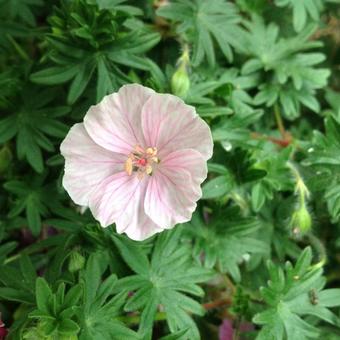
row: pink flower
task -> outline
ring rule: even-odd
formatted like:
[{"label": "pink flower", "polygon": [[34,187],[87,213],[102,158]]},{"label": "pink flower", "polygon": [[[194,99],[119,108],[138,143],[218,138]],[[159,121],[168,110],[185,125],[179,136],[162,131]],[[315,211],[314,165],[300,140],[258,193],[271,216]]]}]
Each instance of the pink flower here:
[{"label": "pink flower", "polygon": [[[224,319],[223,322],[219,328],[219,340],[233,340],[234,338],[235,329],[234,328],[231,320],[228,319]],[[240,338],[241,340],[245,338],[243,336],[242,338],[242,333],[246,333],[249,332],[254,331],[254,325],[248,322],[242,322],[240,326],[239,325]]]},{"label": "pink flower", "polygon": [[98,104],[91,107],[84,117],[84,122],[76,124],[72,127],[61,146],[61,152],[65,159],[65,172],[62,184],[74,202],[79,205],[88,206],[96,219],[105,227],[115,222],[118,233],[125,233],[133,240],[143,240],[160,231],[171,228],[176,224],[189,221],[196,206],[196,202],[201,196],[201,183],[205,180],[207,173],[206,161],[212,156],[213,143],[209,127],[196,113],[194,108],[185,104],[181,99],[169,94],[159,94],[148,88],[135,84],[123,86],[118,92],[107,96]]},{"label": "pink flower", "polygon": [[0,315],[0,340],[4,340],[6,337],[6,336],[8,333],[7,328],[6,330],[5,325],[1,319],[1,312]]}]

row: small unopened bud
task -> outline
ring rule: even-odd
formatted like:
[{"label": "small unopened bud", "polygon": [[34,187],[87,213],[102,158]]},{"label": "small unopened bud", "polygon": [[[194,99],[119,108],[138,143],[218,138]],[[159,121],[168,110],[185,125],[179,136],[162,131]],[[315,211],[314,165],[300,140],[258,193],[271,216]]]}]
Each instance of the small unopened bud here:
[{"label": "small unopened bud", "polygon": [[302,205],[298,210],[294,212],[292,217],[291,224],[291,225],[293,229],[293,233],[297,235],[302,235],[308,232],[310,229],[312,225],[312,218],[305,205]]},{"label": "small unopened bud", "polygon": [[184,98],[186,97],[190,88],[190,80],[187,72],[185,68],[184,67],[180,67],[173,75],[171,81],[171,83],[172,93],[179,97]]},{"label": "small unopened bud", "polygon": [[184,98],[186,97],[190,88],[190,79],[188,73],[188,68],[190,60],[189,57],[189,50],[187,46],[185,46],[184,49],[182,56],[179,58],[178,63],[178,67],[171,79],[171,85],[172,93],[179,97]]},{"label": "small unopened bud", "polygon": [[85,258],[77,251],[75,250],[71,252],[68,265],[68,270],[71,272],[76,272],[80,270],[84,267],[85,262]]}]

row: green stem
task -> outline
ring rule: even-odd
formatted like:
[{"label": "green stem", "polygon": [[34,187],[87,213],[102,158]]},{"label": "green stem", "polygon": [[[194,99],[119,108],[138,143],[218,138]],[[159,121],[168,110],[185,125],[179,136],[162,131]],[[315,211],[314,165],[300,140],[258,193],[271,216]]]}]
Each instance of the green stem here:
[{"label": "green stem", "polygon": [[8,34],[6,36],[7,38],[10,42],[21,57],[23,59],[26,61],[29,61],[30,59],[28,55],[14,39]]},{"label": "green stem", "polygon": [[277,125],[279,130],[282,137],[285,138],[287,134],[285,129],[281,115],[280,109],[278,104],[276,103],[274,106],[274,113]]},{"label": "green stem", "polygon": [[304,182],[302,177],[297,169],[293,164],[293,163],[289,161],[288,160],[287,165],[290,169],[292,173],[295,178],[296,184],[295,188],[295,192],[299,194],[300,206],[301,207],[305,205],[305,198],[309,196],[309,191]]},{"label": "green stem", "polygon": [[[128,315],[126,316],[121,316],[117,319],[119,320],[130,326],[134,325],[138,325],[140,323],[140,319],[141,319],[140,315]],[[166,320],[166,313],[162,312],[157,312],[155,317],[154,320],[157,321],[161,321]]]},{"label": "green stem", "polygon": [[230,195],[231,198],[236,202],[244,213],[246,213],[249,209],[248,204],[244,198],[241,195],[234,191],[232,191]]},{"label": "green stem", "polygon": [[315,268],[319,268],[322,267],[326,264],[327,260],[327,255],[325,247],[318,237],[317,237],[311,233],[310,232],[307,236],[311,245],[315,250],[318,254],[319,262],[312,266]]},{"label": "green stem", "polygon": [[63,239],[64,241],[64,237],[60,234],[60,235],[53,236],[43,240],[41,240],[24,248],[17,253],[11,256],[10,256],[4,260],[4,264],[7,264],[17,260],[24,254],[29,255],[36,253],[37,253],[48,247],[53,246],[57,246]]},{"label": "green stem", "polygon": [[41,251],[41,249],[37,249],[31,248],[33,249],[24,249],[18,253],[9,257],[4,260],[4,263],[5,265],[14,261],[18,260],[23,254],[27,254],[28,255],[33,254],[37,252]]},{"label": "green stem", "polygon": [[4,262],[5,265],[16,260],[20,258],[22,254],[21,253],[17,253],[19,254],[16,254],[5,259]]}]

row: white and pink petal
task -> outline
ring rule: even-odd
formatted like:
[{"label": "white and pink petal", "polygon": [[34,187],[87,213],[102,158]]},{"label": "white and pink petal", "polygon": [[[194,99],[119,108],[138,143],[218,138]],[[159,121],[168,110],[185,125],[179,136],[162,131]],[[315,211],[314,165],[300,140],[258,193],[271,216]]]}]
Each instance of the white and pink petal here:
[{"label": "white and pink petal", "polygon": [[60,147],[61,153],[65,159],[65,171],[63,179],[63,185],[66,190],[74,202],[80,205],[87,206],[89,202],[89,197],[93,191],[104,179],[117,172],[123,169],[125,158],[121,154],[117,154],[109,151],[96,144],[90,137],[86,131],[83,123],[78,123],[71,128]]},{"label": "white and pink petal", "polygon": [[86,130],[94,141],[101,146],[111,151],[128,155],[134,149],[136,145],[145,146],[144,136],[141,127],[141,114],[142,108],[145,103],[155,91],[137,84],[124,85],[118,92],[104,97],[102,101],[98,104],[90,107],[84,118],[84,122]]},{"label": "white and pink petal", "polygon": [[189,148],[194,149],[201,153],[204,159],[207,160],[212,157],[213,143],[211,133],[208,126],[196,113],[194,107],[187,105],[178,97],[168,94],[160,94],[154,93],[143,106],[142,113],[142,126],[146,143],[148,146],[157,147],[159,157],[161,158],[174,151]]},{"label": "white and pink petal", "polygon": [[191,177],[188,171],[183,170],[179,172],[174,172],[170,169],[163,168],[157,170],[150,178],[145,198],[144,206],[146,214],[158,225],[166,229],[171,228],[178,223],[183,223],[190,220],[193,212],[196,208],[196,201],[201,197],[201,190],[193,186]]},{"label": "white and pink petal", "polygon": [[126,172],[122,172],[105,179],[93,194],[90,199],[90,208],[93,215],[100,223],[104,228],[114,223],[116,224],[116,229],[118,233],[126,233],[132,240],[143,240],[162,230],[159,226],[158,226],[145,214],[144,207],[144,199],[148,178],[139,179],[136,175],[129,176]]},{"label": "white and pink petal", "polygon": [[96,189],[92,194],[89,200],[89,207],[93,215],[100,223],[102,227],[106,227],[114,223],[121,214],[125,213],[125,209],[130,203],[137,190],[140,183],[136,176],[129,176],[124,170],[107,178],[98,185]]},{"label": "white and pink petal", "polygon": [[179,172],[183,170],[189,172],[191,177],[192,185],[196,187],[196,190],[200,191],[200,186],[207,176],[208,169],[207,168],[207,164],[201,153],[193,149],[183,149],[181,150],[177,150],[169,154],[162,159],[161,166],[162,168],[166,168],[174,172]]}]

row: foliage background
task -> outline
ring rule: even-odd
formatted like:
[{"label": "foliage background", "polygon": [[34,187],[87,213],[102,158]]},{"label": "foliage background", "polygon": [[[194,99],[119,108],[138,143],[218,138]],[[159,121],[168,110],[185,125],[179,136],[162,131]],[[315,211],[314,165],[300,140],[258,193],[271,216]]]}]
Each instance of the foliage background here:
[{"label": "foliage background", "polygon": [[[338,0],[178,0],[138,1],[110,0],[0,0],[0,266],[0,310],[11,339],[90,339],[218,339],[218,328],[225,318],[232,322],[234,339],[287,340],[317,339],[334,340],[340,338],[340,270],[340,82],[340,9]],[[113,227],[101,229],[89,212],[73,205],[61,185],[63,160],[59,153],[59,145],[72,124],[81,120],[89,106],[126,83],[141,83],[160,92],[173,93],[182,97],[210,124],[215,142],[214,155],[209,164],[209,176],[203,188],[204,195],[191,222],[139,243],[116,234]],[[251,323],[251,331],[241,332],[245,323]]]}]

